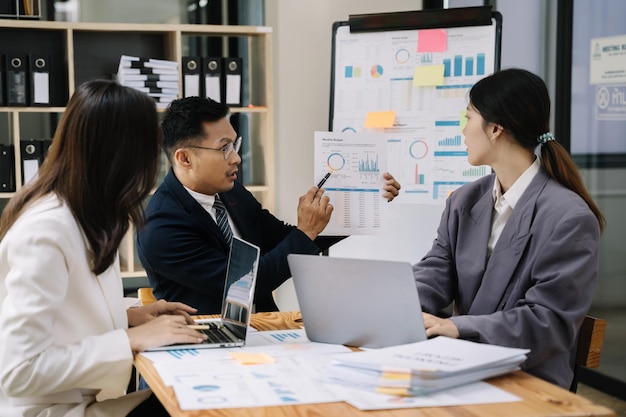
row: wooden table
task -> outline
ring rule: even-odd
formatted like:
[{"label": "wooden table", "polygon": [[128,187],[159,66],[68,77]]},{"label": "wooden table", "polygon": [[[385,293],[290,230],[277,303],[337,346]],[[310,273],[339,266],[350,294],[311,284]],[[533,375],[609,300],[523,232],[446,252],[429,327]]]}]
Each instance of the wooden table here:
[{"label": "wooden table", "polygon": [[[615,416],[614,412],[604,407],[596,405],[582,397],[521,371],[488,380],[492,384],[521,398],[520,402],[489,404],[418,408],[374,411],[361,411],[343,402],[334,403],[229,409],[194,410],[186,411],[180,410],[173,388],[164,384],[150,361],[138,353],[135,358],[135,365],[172,417],[199,417],[203,416],[242,417],[324,417],[336,416],[399,417],[417,416],[440,417],[490,417],[515,416],[519,417],[576,416]],[[300,312],[253,313],[251,325],[258,330],[300,329]]]}]

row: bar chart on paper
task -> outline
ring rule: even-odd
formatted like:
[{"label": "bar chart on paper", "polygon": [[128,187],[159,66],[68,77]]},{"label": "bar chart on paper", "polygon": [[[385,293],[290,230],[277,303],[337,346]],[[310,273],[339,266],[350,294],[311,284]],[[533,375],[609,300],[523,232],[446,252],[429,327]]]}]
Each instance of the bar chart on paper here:
[{"label": "bar chart on paper", "polygon": [[296,341],[301,340],[303,336],[302,336],[301,332],[282,332],[280,333],[272,333],[271,336],[274,339],[279,342],[292,342]]},{"label": "bar chart on paper", "polygon": [[381,187],[383,183],[382,174],[386,170],[387,158],[387,144],[383,137],[372,134],[348,132],[315,132],[315,183],[324,177],[328,172],[332,173],[324,185],[326,192],[330,197],[334,210],[330,221],[323,233],[330,235],[359,234],[368,234],[377,233],[381,226]]}]

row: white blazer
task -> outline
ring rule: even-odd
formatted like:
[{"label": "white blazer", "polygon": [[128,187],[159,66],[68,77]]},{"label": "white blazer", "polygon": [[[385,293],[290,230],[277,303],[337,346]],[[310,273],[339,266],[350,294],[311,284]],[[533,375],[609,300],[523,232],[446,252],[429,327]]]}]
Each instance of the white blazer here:
[{"label": "white blazer", "polygon": [[0,243],[0,417],[33,416],[124,416],[148,396],[149,391],[96,404],[95,395],[103,389],[121,392],[127,387],[131,375],[133,356],[126,330],[128,326],[118,257],[109,269],[97,276],[91,272],[88,245],[79,226],[68,207],[54,195],[49,195],[36,202],[21,215]]}]

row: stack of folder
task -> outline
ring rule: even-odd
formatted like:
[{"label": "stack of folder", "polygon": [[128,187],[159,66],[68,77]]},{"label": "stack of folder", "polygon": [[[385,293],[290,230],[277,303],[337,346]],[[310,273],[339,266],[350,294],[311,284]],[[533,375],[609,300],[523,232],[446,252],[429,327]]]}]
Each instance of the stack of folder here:
[{"label": "stack of folder", "polygon": [[210,98],[218,102],[227,104],[230,107],[242,107],[243,58],[239,57],[212,57],[182,56],[182,63],[183,87],[183,97],[199,96]]},{"label": "stack of folder", "polygon": [[30,53],[0,53],[0,106],[22,107],[25,106],[49,106],[59,102],[59,98],[51,97],[50,59],[48,55],[44,54]]},{"label": "stack of folder", "polygon": [[322,381],[389,395],[411,396],[422,395],[440,390],[474,382],[508,373],[519,369],[520,364],[526,360],[527,349],[510,348],[439,336],[425,341],[379,349],[342,355],[336,358],[323,375]]},{"label": "stack of folder", "polygon": [[151,58],[145,58],[122,55],[120,59],[117,76],[117,79],[119,83],[145,93],[154,98],[159,108],[165,108],[172,101],[178,97],[179,91],[179,77],[178,62]]}]

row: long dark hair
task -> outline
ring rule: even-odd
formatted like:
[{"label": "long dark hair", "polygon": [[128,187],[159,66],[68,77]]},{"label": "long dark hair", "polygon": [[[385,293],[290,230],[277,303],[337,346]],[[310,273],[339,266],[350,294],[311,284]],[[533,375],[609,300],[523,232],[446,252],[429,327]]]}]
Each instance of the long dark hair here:
[{"label": "long dark hair", "polygon": [[[478,111],[485,122],[498,124],[511,133],[517,142],[523,147],[533,152],[538,144],[538,138],[543,134],[549,132],[550,104],[549,94],[546,85],[540,77],[524,69],[511,68],[499,71],[478,81],[470,91],[470,103]],[[605,218],[593,200],[586,188],[577,167],[564,147],[555,140],[542,144],[540,159],[542,166],[549,176],[567,188],[578,194],[587,204],[598,220],[601,230],[605,229]]]},{"label": "long dark hair", "polygon": [[147,95],[109,80],[94,80],[81,85],[70,99],[54,136],[51,148],[38,173],[38,179],[20,189],[6,207],[0,220],[0,240],[4,237],[9,229],[30,203],[49,193],[55,193],[68,205],[88,240],[93,257],[92,272],[99,274],[105,271],[113,262],[120,243],[129,227],[129,221],[141,226],[143,215],[142,203],[155,184],[161,140],[155,103]]}]

